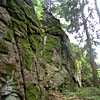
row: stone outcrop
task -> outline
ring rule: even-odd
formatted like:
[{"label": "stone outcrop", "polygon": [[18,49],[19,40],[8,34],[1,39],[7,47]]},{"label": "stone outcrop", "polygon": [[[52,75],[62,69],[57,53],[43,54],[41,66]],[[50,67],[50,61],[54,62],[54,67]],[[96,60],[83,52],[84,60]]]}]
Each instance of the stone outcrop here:
[{"label": "stone outcrop", "polygon": [[71,56],[70,43],[68,37],[65,33],[61,28],[59,20],[53,17],[52,14],[45,11],[43,15],[43,21],[39,22],[35,13],[31,0],[0,0],[0,53],[0,100],[47,100],[49,99],[48,95],[48,91],[51,89],[59,89],[63,87],[65,87],[69,89],[72,89],[77,86],[77,81],[76,81],[74,76],[75,64],[72,55]]}]

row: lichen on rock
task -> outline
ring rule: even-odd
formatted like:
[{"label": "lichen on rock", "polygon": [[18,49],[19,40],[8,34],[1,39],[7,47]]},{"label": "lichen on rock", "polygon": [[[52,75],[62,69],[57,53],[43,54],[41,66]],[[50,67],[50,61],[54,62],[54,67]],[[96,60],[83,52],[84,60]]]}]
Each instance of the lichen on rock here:
[{"label": "lichen on rock", "polygon": [[1,89],[1,94],[2,100],[21,100],[21,98],[19,98],[18,93],[17,93],[15,89],[14,91],[15,86],[14,79],[14,70],[11,72],[12,76],[11,78],[8,74],[6,84],[4,84],[4,85]]}]

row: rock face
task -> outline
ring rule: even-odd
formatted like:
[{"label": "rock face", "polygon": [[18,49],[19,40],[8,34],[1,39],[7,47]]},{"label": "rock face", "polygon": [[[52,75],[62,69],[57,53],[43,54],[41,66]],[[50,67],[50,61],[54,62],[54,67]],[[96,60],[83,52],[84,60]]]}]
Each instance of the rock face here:
[{"label": "rock face", "polygon": [[[43,20],[39,23],[39,22],[35,13],[31,0],[0,0],[0,53],[0,100],[47,100],[49,99],[48,95],[48,91],[51,89],[58,89],[64,87],[69,88],[67,89],[72,89],[77,86],[77,82],[74,77],[75,64],[74,63],[72,55],[71,56],[70,43],[68,37],[65,33],[61,28],[59,20],[53,17],[52,14],[48,13],[49,12],[44,12]],[[7,9],[7,5],[9,6]]]},{"label": "rock face", "polygon": [[7,7],[8,7],[8,3],[7,0],[0,0],[0,6]]}]

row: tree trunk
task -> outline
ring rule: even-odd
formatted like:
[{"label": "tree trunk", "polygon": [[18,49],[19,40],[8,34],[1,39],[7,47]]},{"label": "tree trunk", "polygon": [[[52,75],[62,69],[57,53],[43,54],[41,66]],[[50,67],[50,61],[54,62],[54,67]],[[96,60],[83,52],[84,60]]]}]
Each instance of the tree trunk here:
[{"label": "tree trunk", "polygon": [[99,19],[99,24],[100,22],[100,12],[97,4],[97,0],[94,0],[95,4],[95,8],[97,12]]},{"label": "tree trunk", "polygon": [[92,46],[92,42],[90,36],[87,25],[87,20],[86,20],[83,12],[82,11],[82,15],[84,26],[84,28],[86,32],[87,40],[87,44],[90,55],[89,56],[89,61],[92,68],[93,78],[94,86],[98,88],[98,80],[97,75],[96,64],[94,58],[94,54]]}]

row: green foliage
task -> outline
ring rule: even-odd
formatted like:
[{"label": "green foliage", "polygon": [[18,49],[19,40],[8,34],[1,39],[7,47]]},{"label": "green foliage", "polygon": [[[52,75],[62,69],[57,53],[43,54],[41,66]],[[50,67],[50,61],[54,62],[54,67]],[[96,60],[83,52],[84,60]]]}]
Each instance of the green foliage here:
[{"label": "green foliage", "polygon": [[39,20],[43,20],[42,19],[43,14],[42,16],[43,11],[43,8],[41,2],[40,4],[40,0],[37,0],[37,6],[35,6],[35,10]]},{"label": "green foliage", "polygon": [[75,74],[77,71],[77,69],[80,69],[81,71],[82,80],[84,80],[86,81],[82,83],[84,87],[85,86],[92,86],[92,69],[89,62],[89,56],[87,54],[89,53],[85,50],[82,52],[78,45],[71,43],[72,50],[71,48],[72,52],[72,54],[75,60],[74,60],[76,64],[75,66],[76,68]]},{"label": "green foliage", "polygon": [[7,46],[5,45],[6,44],[0,41],[0,53],[7,54],[8,54],[8,50],[9,51]]},{"label": "green foliage", "polygon": [[42,5],[40,0],[32,0],[32,1],[34,5],[37,16],[39,20],[43,20],[42,19],[43,13],[42,15],[43,11],[44,13]]},{"label": "green foliage", "polygon": [[99,97],[99,99],[96,100],[99,100],[100,99],[100,91],[98,88],[94,87],[88,87],[86,88],[81,88],[77,91],[77,95],[83,97],[83,98],[87,98],[96,99],[98,97]]},{"label": "green foliage", "polygon": [[70,91],[65,89],[66,88],[62,89],[62,93],[61,91],[57,91],[59,92],[65,96],[66,100],[77,100],[75,99],[84,100],[82,99],[87,100],[100,100],[100,90],[98,88],[94,87],[89,87],[85,88],[80,88],[75,92]]},{"label": "green foliage", "polygon": [[[92,76],[92,71],[91,67],[89,63],[89,57],[87,55],[87,51],[85,50],[81,56],[80,58],[82,71],[82,78],[85,80],[90,80],[90,79]],[[88,69],[88,73],[87,71]],[[92,84],[91,83],[91,85],[92,85]]]},{"label": "green foliage", "polygon": [[[79,49],[79,46],[73,43],[70,44],[72,48],[72,54],[74,58],[76,58],[78,60],[80,59],[80,49]],[[77,57],[77,58],[76,57]]]}]

